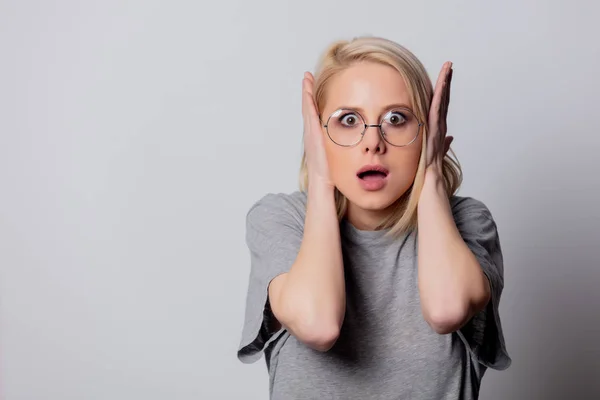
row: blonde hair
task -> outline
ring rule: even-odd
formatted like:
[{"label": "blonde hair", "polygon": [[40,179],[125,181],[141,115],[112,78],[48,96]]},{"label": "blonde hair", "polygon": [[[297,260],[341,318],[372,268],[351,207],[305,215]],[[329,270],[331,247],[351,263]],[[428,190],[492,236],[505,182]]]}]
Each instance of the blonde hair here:
[{"label": "blonde hair", "polygon": [[[422,128],[422,148],[418,168],[412,186],[394,203],[392,212],[376,229],[390,229],[389,234],[398,235],[417,229],[417,207],[425,176],[429,108],[433,95],[432,83],[422,63],[405,47],[386,39],[375,37],[359,37],[349,41],[338,41],[329,46],[322,56],[315,73],[314,93],[316,106],[320,115],[325,105],[328,83],[333,76],[358,62],[373,62],[392,67],[399,72],[406,84],[412,102],[411,106],[418,119],[424,124]],[[450,149],[453,159],[447,154],[443,161],[443,175],[446,191],[449,197],[455,194],[462,182],[462,173],[460,165],[454,153]],[[335,193],[336,206],[339,220],[345,216],[349,200],[336,188]],[[306,165],[306,154],[303,153],[300,172],[300,191],[308,190],[308,175]]]}]

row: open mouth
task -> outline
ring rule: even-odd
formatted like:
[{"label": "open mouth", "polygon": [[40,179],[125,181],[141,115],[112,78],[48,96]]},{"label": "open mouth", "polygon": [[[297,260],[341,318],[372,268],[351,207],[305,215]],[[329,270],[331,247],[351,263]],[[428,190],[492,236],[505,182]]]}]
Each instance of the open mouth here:
[{"label": "open mouth", "polygon": [[368,181],[371,180],[378,180],[386,178],[389,173],[388,170],[381,166],[366,166],[362,168],[357,172],[357,176],[359,179]]},{"label": "open mouth", "polygon": [[367,171],[357,174],[358,177],[363,180],[380,179],[384,179],[387,175],[387,174],[381,171],[377,171],[371,170],[372,171]]}]

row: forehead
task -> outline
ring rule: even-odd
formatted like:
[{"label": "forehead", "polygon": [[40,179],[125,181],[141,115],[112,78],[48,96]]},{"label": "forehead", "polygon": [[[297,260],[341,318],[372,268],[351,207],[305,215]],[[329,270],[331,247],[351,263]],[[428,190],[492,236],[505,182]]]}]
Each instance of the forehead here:
[{"label": "forehead", "polygon": [[373,62],[364,62],[352,66],[334,76],[329,83],[324,112],[330,113],[341,107],[346,107],[362,109],[366,114],[378,114],[388,106],[394,104],[404,104],[410,107],[412,103],[404,80],[398,71],[391,67]]}]

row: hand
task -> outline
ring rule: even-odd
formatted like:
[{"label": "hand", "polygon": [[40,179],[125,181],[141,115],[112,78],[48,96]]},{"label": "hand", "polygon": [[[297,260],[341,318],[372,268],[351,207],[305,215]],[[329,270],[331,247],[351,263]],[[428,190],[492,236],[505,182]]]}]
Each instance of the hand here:
[{"label": "hand", "polygon": [[447,129],[447,118],[450,96],[450,89],[453,71],[451,62],[446,62],[443,66],[436,83],[433,97],[429,112],[429,126],[427,142],[427,169],[434,168],[438,173],[442,173],[443,160],[450,147],[453,137],[451,136],[446,137]]},{"label": "hand", "polygon": [[309,185],[318,184],[324,184],[330,187],[334,186],[331,180],[325,150],[323,134],[320,121],[314,100],[313,90],[314,84],[314,78],[311,73],[306,72],[302,84],[302,108],[304,127],[304,147],[309,178]]}]

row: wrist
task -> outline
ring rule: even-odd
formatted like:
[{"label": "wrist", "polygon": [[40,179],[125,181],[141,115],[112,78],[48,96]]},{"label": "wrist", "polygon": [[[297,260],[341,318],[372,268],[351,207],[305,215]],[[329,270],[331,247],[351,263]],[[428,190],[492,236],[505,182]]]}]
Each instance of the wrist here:
[{"label": "wrist", "polygon": [[313,179],[309,181],[307,192],[307,210],[305,226],[315,223],[318,225],[330,220],[338,220],[335,198],[335,187],[318,179]]},{"label": "wrist", "polygon": [[335,187],[330,183],[325,181],[319,177],[310,177],[308,181],[308,185],[307,189],[309,196],[326,197],[333,196],[335,192]]},{"label": "wrist", "polygon": [[309,172],[308,177],[308,188],[317,191],[334,191],[335,186],[330,180],[325,178],[319,174]]},{"label": "wrist", "polygon": [[426,168],[425,172],[424,183],[424,187],[433,188],[443,188],[445,191],[445,185],[443,173],[441,169],[437,166],[432,164],[432,165]]},{"label": "wrist", "polygon": [[424,208],[428,208],[430,204],[434,203],[443,198],[447,198],[446,188],[443,175],[438,169],[432,168],[426,170],[424,182],[420,195],[418,205],[418,209]]}]

